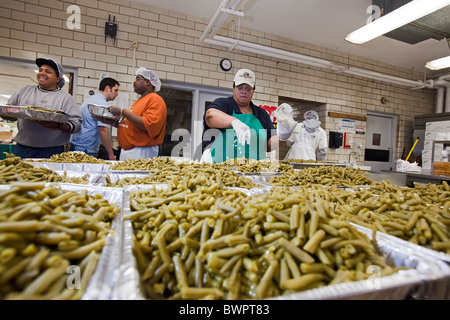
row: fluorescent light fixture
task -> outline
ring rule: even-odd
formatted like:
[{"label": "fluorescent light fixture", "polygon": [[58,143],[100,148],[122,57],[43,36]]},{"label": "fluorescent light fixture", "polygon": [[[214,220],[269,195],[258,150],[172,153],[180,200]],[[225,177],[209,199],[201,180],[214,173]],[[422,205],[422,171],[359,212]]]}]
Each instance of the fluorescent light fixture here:
[{"label": "fluorescent light fixture", "polygon": [[442,58],[427,62],[425,66],[427,68],[433,70],[438,70],[450,67],[450,56],[448,56],[443,58]]},{"label": "fluorescent light fixture", "polygon": [[359,29],[349,34],[344,40],[357,44],[362,44],[382,35],[418,19],[442,8],[450,5],[450,0],[415,0],[406,4],[384,16],[381,17]]},{"label": "fluorescent light fixture", "polygon": [[8,99],[12,96],[10,95],[8,95],[2,94],[0,96],[4,97],[4,98]]}]

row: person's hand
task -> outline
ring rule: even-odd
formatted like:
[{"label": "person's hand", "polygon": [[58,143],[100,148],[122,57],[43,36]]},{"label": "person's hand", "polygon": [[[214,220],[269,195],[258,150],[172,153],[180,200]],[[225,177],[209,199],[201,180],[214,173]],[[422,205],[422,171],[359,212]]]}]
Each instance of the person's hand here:
[{"label": "person's hand", "polygon": [[299,122],[295,121],[291,123],[285,120],[283,121],[279,121],[278,125],[279,131],[279,137],[281,141],[286,141],[291,135],[298,123]]},{"label": "person's hand", "polygon": [[108,106],[108,111],[114,116],[116,117],[121,116],[122,116],[123,110],[125,108],[118,106],[110,106],[109,108]]},{"label": "person's hand", "polygon": [[251,138],[250,128],[240,120],[236,119],[231,124],[236,133],[237,139],[239,143],[244,145],[246,143],[250,144],[250,136]]},{"label": "person's hand", "polygon": [[45,121],[37,120],[38,123],[47,128],[52,129],[59,129],[59,123],[54,121]]}]

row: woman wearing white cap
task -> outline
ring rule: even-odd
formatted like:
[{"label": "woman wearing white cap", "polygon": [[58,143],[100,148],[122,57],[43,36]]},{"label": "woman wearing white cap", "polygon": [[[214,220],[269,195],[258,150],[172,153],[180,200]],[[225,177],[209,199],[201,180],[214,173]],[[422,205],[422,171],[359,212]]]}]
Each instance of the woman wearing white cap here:
[{"label": "woman wearing white cap", "polygon": [[268,113],[263,109],[258,107],[251,101],[255,88],[255,75],[251,70],[245,69],[240,69],[235,76],[233,86],[233,96],[226,98],[218,98],[212,104],[208,106],[205,113],[203,122],[204,126],[202,146],[202,157],[201,162],[207,162],[220,163],[230,159],[243,158],[254,159],[258,160],[267,158],[266,152],[271,151],[279,146],[279,141],[276,131]]},{"label": "woman wearing white cap", "polygon": [[142,67],[137,70],[135,80],[133,84],[135,92],[141,96],[128,110],[117,106],[111,106],[109,109],[114,116],[121,116],[125,119],[119,123],[117,135],[119,146],[122,148],[120,156],[121,161],[129,159],[150,158],[157,157],[159,152],[159,145],[163,142],[165,131],[167,112],[166,105],[162,97],[157,94],[161,87],[161,82],[158,76],[152,71]]},{"label": "woman wearing white cap", "polygon": [[[65,145],[69,143],[71,134],[76,133],[81,130],[82,116],[80,109],[71,95],[60,89],[65,85],[63,67],[59,63],[52,59],[37,58],[35,62],[39,69],[38,73],[36,74],[38,85],[32,85],[24,86],[11,96],[7,103],[11,105],[39,107],[52,110],[61,111],[69,115],[67,122],[63,123],[52,121],[42,121],[23,119],[18,119],[18,129],[18,133],[14,139],[16,144],[13,154],[22,158],[49,158],[55,154],[59,154],[65,151]],[[14,118],[7,118],[7,120],[17,120]]]}]

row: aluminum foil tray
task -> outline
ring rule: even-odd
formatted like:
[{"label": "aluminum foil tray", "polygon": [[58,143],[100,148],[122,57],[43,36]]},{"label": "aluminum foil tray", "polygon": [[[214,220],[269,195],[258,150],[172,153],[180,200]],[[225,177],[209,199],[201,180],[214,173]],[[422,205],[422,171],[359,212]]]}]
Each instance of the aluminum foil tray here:
[{"label": "aluminum foil tray", "polygon": [[269,186],[272,186],[269,181],[275,176],[254,175],[249,175],[251,176],[246,176],[256,183],[262,183]]},{"label": "aluminum foil tray", "polygon": [[[385,233],[377,232],[376,237],[377,243],[386,243],[392,248],[397,250],[390,255],[390,259],[396,259],[400,252],[404,255],[415,255],[424,259],[431,261],[435,268],[420,269],[421,272],[425,273],[425,281],[419,285],[415,286],[409,294],[411,298],[420,299],[449,300],[450,298],[450,255],[427,248]],[[361,232],[365,234],[372,239],[373,230],[367,228],[354,223],[350,223],[353,225]]]},{"label": "aluminum foil tray", "polygon": [[87,177],[89,185],[97,185],[102,186],[103,177],[101,174],[97,173],[91,173],[75,171],[61,171],[57,170],[55,171],[58,175],[63,176],[65,176],[69,178],[81,178],[87,174],[88,174],[88,177]]},{"label": "aluminum foil tray", "polygon": [[283,163],[288,164],[295,169],[301,169],[314,167],[329,166],[347,167],[347,164],[345,163],[324,162],[321,163],[317,162],[318,163],[310,162],[312,163],[306,162],[296,162],[284,161],[280,161]]},{"label": "aluminum foil tray", "polygon": [[[443,252],[437,251],[423,246],[417,245],[413,243],[399,238],[389,234],[377,231],[377,238],[387,239],[392,242],[396,242],[400,243],[404,246],[416,251],[421,255],[428,256],[433,259],[440,260],[450,265],[450,255]],[[366,234],[372,233],[372,230],[354,223],[351,223],[360,231]]]},{"label": "aluminum foil tray", "polygon": [[92,172],[100,173],[105,172],[110,172],[110,164],[101,164],[79,163],[70,163],[48,162],[44,162],[28,161],[25,159],[26,162],[34,166],[38,168],[44,168],[56,171],[75,171],[87,173]]},{"label": "aluminum foil tray", "polygon": [[[107,186],[108,184],[106,176],[107,174],[111,183],[114,183],[122,179],[142,178],[146,178],[150,175],[147,173],[138,173],[118,172],[106,172],[102,174],[101,173],[98,182],[101,185]],[[157,184],[161,184],[158,182],[154,183]]]},{"label": "aluminum foil tray", "polygon": [[[119,278],[118,269],[119,271],[119,259],[121,246],[121,242],[123,235],[123,217],[122,212],[112,221],[111,228],[112,231],[107,237],[106,243],[102,250],[95,272],[92,275],[82,299],[83,300],[107,300],[111,299],[113,291],[117,285]],[[99,194],[110,203],[114,203],[121,208],[123,207],[123,189],[119,188],[110,188],[63,183],[58,184],[62,190],[79,192],[86,190],[89,195],[94,195]],[[0,190],[6,190],[10,188],[10,185],[0,185]],[[45,183],[45,185],[53,185],[56,183]]]},{"label": "aluminum foil tray", "polygon": [[[390,299],[399,300],[415,298],[420,299],[450,299],[450,266],[444,262],[424,253],[413,244],[407,244],[403,241],[377,233],[377,243],[383,255],[392,266],[404,266],[411,269],[403,270],[388,276],[359,281],[342,283],[273,298],[270,300],[341,300],[352,299],[381,300]],[[133,229],[130,221],[125,219],[123,227],[123,238],[120,271],[121,278],[113,293],[113,299],[146,299],[141,290],[140,277],[133,252]],[[167,185],[151,186],[147,185],[124,187],[123,216],[125,217],[131,213],[129,209],[130,191],[156,188],[166,189]],[[268,191],[264,189],[250,190],[242,189],[243,193],[250,195]],[[356,226],[372,240],[372,231],[367,229]]]},{"label": "aluminum foil tray", "polygon": [[31,120],[52,121],[61,123],[65,123],[69,120],[69,115],[63,112],[59,111],[58,113],[51,110],[46,111],[41,109],[33,109],[33,107],[24,106],[20,106],[0,105],[0,115],[10,117]]},{"label": "aluminum foil tray", "polygon": [[236,174],[246,176],[254,176],[271,177],[269,178],[276,176],[281,176],[284,174],[281,172],[245,172],[235,171]]},{"label": "aluminum foil tray", "polygon": [[93,117],[93,118],[106,124],[117,126],[120,121],[121,120],[117,118],[110,113],[108,109],[108,106],[104,106],[93,104],[88,104],[88,107],[90,112]]},{"label": "aluminum foil tray", "polygon": [[[124,220],[123,229],[122,255],[121,258],[120,271],[119,271],[121,278],[118,285],[114,288],[113,299],[126,300],[141,300],[145,298],[141,290],[139,270],[138,272],[136,262],[133,252],[133,230],[130,220]],[[130,208],[130,191],[143,190],[154,188],[158,190],[164,190],[168,188],[168,184],[161,184],[157,185],[138,185],[128,186],[124,188],[124,197],[122,211],[124,219],[131,214]],[[243,188],[229,188],[232,189],[239,190],[249,196],[266,193],[268,189],[262,188],[245,189]]]},{"label": "aluminum foil tray", "polygon": [[108,170],[108,173],[119,174],[147,174],[156,172],[156,170]]}]

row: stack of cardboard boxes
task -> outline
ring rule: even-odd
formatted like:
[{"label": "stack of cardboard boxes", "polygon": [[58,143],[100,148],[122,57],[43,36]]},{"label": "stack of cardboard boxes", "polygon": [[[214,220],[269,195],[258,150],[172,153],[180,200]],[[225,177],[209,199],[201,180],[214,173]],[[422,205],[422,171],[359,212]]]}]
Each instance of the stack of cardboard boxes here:
[{"label": "stack of cardboard boxes", "polygon": [[[422,169],[431,170],[436,162],[443,162],[442,151],[446,149],[446,140],[450,146],[450,121],[437,121],[435,122],[427,122],[426,125],[425,135],[424,146],[422,153]],[[434,159],[432,158],[433,150],[433,143],[434,141]],[[433,174],[437,174],[434,171]]]}]

